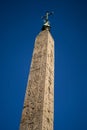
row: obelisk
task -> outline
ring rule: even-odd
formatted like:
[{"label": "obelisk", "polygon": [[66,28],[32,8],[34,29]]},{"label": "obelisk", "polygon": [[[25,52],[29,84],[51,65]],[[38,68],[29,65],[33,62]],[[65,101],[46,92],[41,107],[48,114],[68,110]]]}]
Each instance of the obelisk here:
[{"label": "obelisk", "polygon": [[50,24],[48,20],[48,16],[52,14],[50,12],[46,12],[46,15],[42,18],[44,19],[44,23],[41,31],[36,38],[35,41],[34,49],[32,59],[29,76],[27,85],[23,108],[21,121],[20,124],[20,130],[53,130],[54,114],[54,41],[52,36],[50,32]]}]

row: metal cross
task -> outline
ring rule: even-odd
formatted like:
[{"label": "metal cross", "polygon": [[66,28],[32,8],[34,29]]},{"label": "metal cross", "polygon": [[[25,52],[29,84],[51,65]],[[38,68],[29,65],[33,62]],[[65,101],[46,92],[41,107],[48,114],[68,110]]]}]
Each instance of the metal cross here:
[{"label": "metal cross", "polygon": [[49,16],[53,14],[55,12],[51,12],[47,11],[46,14],[41,18],[45,21],[43,22],[46,23],[50,20],[48,20]]}]

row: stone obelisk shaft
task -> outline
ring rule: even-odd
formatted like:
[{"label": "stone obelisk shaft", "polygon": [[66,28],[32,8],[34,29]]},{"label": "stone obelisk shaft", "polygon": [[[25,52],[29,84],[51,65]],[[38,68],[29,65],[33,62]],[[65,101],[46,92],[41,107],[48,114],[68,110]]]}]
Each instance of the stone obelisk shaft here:
[{"label": "stone obelisk shaft", "polygon": [[26,91],[24,103],[22,115],[20,126],[20,130],[53,130],[54,112],[54,41],[49,31],[47,30],[43,30],[45,31],[41,31],[37,37],[36,37],[34,49],[32,58],[32,62],[31,64],[29,77]]}]

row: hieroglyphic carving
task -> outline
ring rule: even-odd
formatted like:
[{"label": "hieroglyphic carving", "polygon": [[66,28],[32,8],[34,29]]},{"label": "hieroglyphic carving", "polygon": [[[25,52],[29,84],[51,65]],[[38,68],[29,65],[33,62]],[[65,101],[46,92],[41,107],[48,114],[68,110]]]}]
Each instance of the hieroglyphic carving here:
[{"label": "hieroglyphic carving", "polygon": [[[49,32],[50,31],[44,30],[46,31],[42,31],[37,37],[35,41],[34,51],[33,54],[29,77],[26,91],[24,105],[23,109],[21,122],[20,126],[20,130],[53,130],[53,113],[54,105],[53,107],[54,100],[53,102],[54,94],[53,90],[54,80],[54,51],[53,40]],[[49,42],[50,40],[50,44]]]},{"label": "hieroglyphic carving", "polygon": [[45,94],[44,101],[44,107],[43,111],[44,109],[43,114],[43,130],[53,130],[53,117],[54,119],[53,115],[54,109],[54,104],[53,106],[54,102],[54,50],[53,41],[51,37],[49,37],[49,39],[50,43],[48,44],[47,51],[47,55],[46,70],[45,85],[45,92],[44,96]]}]

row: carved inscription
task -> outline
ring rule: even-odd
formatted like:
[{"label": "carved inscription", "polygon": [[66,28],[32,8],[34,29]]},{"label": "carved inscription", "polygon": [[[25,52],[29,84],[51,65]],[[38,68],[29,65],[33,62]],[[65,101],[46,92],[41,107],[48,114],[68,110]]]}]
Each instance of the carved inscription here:
[{"label": "carved inscription", "polygon": [[35,41],[35,43],[32,60],[29,77],[27,86],[26,91],[24,103],[22,115],[20,126],[20,130],[53,130],[53,119],[54,105],[53,107],[54,101],[54,64],[54,43],[50,33],[46,30],[44,30],[38,35]]}]

